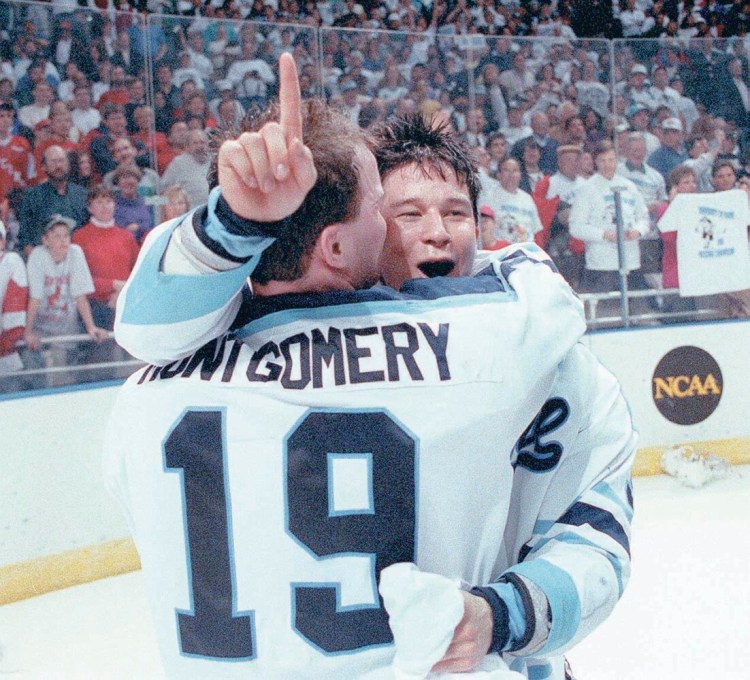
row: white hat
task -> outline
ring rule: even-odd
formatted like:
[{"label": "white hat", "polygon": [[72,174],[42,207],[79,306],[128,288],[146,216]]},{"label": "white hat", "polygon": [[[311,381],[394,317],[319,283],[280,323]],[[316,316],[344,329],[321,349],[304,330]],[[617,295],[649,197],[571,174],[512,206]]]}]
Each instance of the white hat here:
[{"label": "white hat", "polygon": [[233,83],[228,79],[221,79],[216,82],[216,87],[218,91],[227,90],[233,90]]},{"label": "white hat", "polygon": [[5,239],[7,235],[7,231],[4,223],[1,219],[0,222],[0,239]]},{"label": "white hat", "polygon": [[671,130],[682,131],[683,127],[679,119],[674,117],[670,117],[663,120],[660,127],[664,130]]},{"label": "white hat", "polygon": [[642,64],[636,63],[631,69],[630,73],[632,74],[639,73],[644,75],[648,75],[648,72],[645,66]]}]

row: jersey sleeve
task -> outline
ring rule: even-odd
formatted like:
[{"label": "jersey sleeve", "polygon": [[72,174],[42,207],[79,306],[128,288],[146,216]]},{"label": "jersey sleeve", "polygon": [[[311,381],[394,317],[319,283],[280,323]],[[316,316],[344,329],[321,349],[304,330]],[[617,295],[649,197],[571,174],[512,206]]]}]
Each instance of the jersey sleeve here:
[{"label": "jersey sleeve", "polygon": [[578,344],[561,364],[550,398],[519,441],[514,452],[515,469],[510,512],[504,540],[508,566],[502,572],[497,584],[490,584],[513,613],[519,610],[508,596],[508,584],[522,601],[525,624],[521,638],[511,642],[505,650],[522,657],[545,657],[565,652],[596,628],[610,614],[622,594],[630,575],[630,541],[633,510],[631,475],[636,440],[629,409],[616,379],[601,365],[591,352]]},{"label": "jersey sleeve", "polygon": [[[210,340],[223,334],[230,326],[240,306],[242,289],[258,262],[261,252],[275,240],[260,231],[240,235],[231,231],[218,207],[220,191],[216,188],[211,194],[208,205],[181,218],[159,226],[147,237],[132,273],[118,299],[114,329],[118,343],[134,356],[149,363],[162,365],[191,354]],[[221,270],[208,266],[200,267],[193,253],[197,248],[202,248],[205,255],[214,257],[214,262],[231,265]],[[178,262],[168,272],[164,266],[167,261]],[[188,242],[197,244],[191,251]],[[202,240],[195,233],[200,232]]]}]

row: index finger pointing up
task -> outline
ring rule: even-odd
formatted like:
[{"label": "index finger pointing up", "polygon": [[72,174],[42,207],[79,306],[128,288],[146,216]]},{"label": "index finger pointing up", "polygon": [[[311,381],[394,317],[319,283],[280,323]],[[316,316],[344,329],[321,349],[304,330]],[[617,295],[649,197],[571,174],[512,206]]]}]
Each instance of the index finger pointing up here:
[{"label": "index finger pointing up", "polygon": [[291,53],[282,53],[279,59],[280,87],[279,92],[280,114],[279,122],[288,145],[296,138],[302,141],[302,130],[301,97],[299,82],[295,63]]}]

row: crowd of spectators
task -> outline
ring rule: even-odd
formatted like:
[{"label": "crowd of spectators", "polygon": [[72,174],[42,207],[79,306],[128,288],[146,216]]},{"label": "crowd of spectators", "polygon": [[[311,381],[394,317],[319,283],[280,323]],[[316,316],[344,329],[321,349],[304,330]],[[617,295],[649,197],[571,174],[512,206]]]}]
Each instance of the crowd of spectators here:
[{"label": "crowd of spectators", "polygon": [[[468,139],[482,168],[481,223],[485,248],[532,238],[548,249],[573,285],[592,292],[617,287],[610,269],[612,213],[581,203],[593,185],[624,181],[645,212],[626,231],[632,269],[659,272],[662,248],[656,224],[669,195],[674,168],[690,167],[701,192],[733,187],[750,169],[750,98],[748,76],[750,0],[712,1],[591,0],[417,1],[187,0],[91,1],[86,9],[74,0],[52,0],[50,4],[17,2],[0,4],[0,133],[0,218],[6,226],[6,246],[29,258],[43,243],[50,219],[56,215],[69,219],[74,245],[79,232],[90,236],[83,258],[93,278],[94,327],[111,328],[111,308],[133,252],[123,238],[93,238],[105,225],[119,228],[137,245],[155,224],[207,201],[211,138],[235,129],[247,112],[264,104],[277,93],[276,62],[281,51],[295,54],[303,96],[323,96],[365,128],[394,115],[417,112],[448,124]],[[583,216],[588,210],[611,218],[595,239]],[[102,216],[100,204],[114,204],[112,217]],[[91,248],[116,248],[102,259]],[[101,215],[91,212],[92,196]]]}]

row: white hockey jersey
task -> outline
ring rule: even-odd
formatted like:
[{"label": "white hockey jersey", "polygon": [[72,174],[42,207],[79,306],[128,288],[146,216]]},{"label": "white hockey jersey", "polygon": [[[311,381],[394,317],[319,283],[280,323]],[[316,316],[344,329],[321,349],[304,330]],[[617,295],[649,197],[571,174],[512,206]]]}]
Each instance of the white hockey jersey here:
[{"label": "white hockey jersey", "polygon": [[492,583],[506,568],[504,541],[514,475],[513,446],[549,396],[558,365],[584,330],[579,304],[562,280],[545,265],[520,255],[490,276],[412,282],[411,294],[397,294],[389,289],[255,299],[241,330],[210,342],[195,354],[162,367],[150,366],[134,375],[120,393],[108,430],[105,457],[106,482],[123,503],[141,558],[165,666],[172,677],[352,678],[390,673],[391,636],[377,592],[377,573],[388,564],[413,561],[424,570],[478,584]]}]

